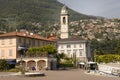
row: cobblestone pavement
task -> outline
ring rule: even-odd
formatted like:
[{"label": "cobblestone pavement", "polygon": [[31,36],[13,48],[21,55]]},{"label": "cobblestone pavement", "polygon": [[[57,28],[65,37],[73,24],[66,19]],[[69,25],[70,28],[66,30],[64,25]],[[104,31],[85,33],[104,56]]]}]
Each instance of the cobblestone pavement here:
[{"label": "cobblestone pavement", "polygon": [[[44,71],[44,72],[46,76],[42,77],[22,77],[8,76],[2,76],[4,77],[0,76],[0,80],[120,80],[120,77],[107,76],[95,74],[88,73],[90,74],[84,72],[83,70],[69,70],[67,71]],[[1,76],[3,73],[0,73]]]}]

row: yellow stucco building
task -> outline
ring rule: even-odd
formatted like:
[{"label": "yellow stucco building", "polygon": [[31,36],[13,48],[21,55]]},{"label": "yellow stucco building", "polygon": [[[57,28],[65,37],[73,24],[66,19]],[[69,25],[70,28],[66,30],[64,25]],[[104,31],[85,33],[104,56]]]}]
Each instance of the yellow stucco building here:
[{"label": "yellow stucco building", "polygon": [[[20,62],[21,60],[21,55],[19,51],[19,50],[23,48],[25,49],[29,49],[27,48],[33,47],[44,46],[50,44],[56,45],[56,42],[42,37],[38,35],[31,33],[30,33],[26,31],[18,32],[20,31],[14,31],[16,32],[11,32],[3,34],[0,35],[0,59],[5,59],[11,63],[11,64],[15,64]],[[39,70],[41,68],[47,69],[45,68],[51,69],[56,68],[56,58],[50,57],[43,57],[37,56],[33,57],[29,57],[23,56],[25,57],[22,57],[23,64],[25,68],[31,70],[33,66],[34,68],[35,66],[36,70]]]}]

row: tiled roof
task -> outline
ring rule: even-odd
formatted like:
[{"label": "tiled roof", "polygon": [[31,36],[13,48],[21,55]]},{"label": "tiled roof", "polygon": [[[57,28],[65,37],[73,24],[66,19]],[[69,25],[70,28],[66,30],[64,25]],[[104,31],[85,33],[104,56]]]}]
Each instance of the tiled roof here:
[{"label": "tiled roof", "polygon": [[54,36],[52,36],[46,39],[51,40],[55,40],[53,41],[58,40],[58,38]]},{"label": "tiled roof", "polygon": [[80,43],[80,42],[84,43],[88,42],[88,41],[82,38],[68,38],[64,39],[60,39],[56,42],[59,44],[64,44],[68,43],[69,44],[76,43]]},{"label": "tiled roof", "polygon": [[[4,37],[17,36],[21,37],[32,38],[44,40],[49,40],[50,42],[50,40],[43,37],[39,35],[31,33],[22,32],[14,31],[15,32],[4,33],[6,34],[1,34],[0,37]],[[52,41],[52,40],[51,39],[51,41]]]}]

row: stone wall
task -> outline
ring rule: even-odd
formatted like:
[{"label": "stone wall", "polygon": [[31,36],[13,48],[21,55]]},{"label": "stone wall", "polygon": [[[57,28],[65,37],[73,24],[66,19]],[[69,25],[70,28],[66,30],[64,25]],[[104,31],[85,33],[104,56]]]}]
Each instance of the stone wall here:
[{"label": "stone wall", "polygon": [[104,64],[98,64],[98,68],[99,72],[102,72],[108,74],[115,75],[119,75],[120,73],[120,68],[118,67],[109,66]]}]

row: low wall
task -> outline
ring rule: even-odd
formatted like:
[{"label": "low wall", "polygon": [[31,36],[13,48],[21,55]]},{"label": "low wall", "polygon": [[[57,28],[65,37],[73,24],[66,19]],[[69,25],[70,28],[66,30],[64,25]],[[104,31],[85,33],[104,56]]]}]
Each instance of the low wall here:
[{"label": "low wall", "polygon": [[107,66],[107,65],[98,64],[98,70],[101,72],[114,75],[119,75],[120,73],[120,68],[118,67]]}]

